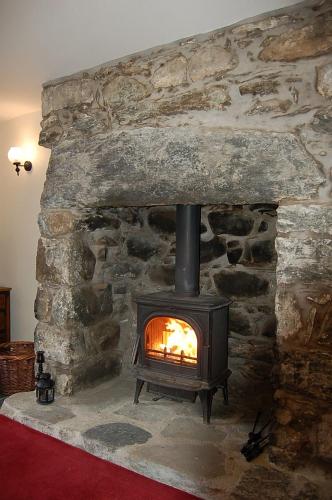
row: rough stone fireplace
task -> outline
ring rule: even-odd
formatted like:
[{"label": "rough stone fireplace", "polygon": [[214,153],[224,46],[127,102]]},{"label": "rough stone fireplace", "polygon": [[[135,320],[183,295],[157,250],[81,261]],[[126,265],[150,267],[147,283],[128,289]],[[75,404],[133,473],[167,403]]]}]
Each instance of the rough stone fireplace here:
[{"label": "rough stone fireplace", "polygon": [[175,227],[175,204],[202,204],[201,247],[201,284],[203,293],[228,295],[233,301],[230,320],[230,354],[233,390],[248,397],[274,395],[279,426],[273,459],[292,465],[310,459],[331,461],[332,449],[325,435],[331,435],[331,332],[332,328],[331,253],[332,77],[332,2],[308,2],[220,30],[160,47],[44,84],[41,144],[52,149],[41,205],[37,271],[39,286],[36,302],[36,348],[44,350],[57,384],[57,392],[68,395],[101,377],[110,377],[130,369],[130,352],[136,332],[135,296],[174,287]]}]

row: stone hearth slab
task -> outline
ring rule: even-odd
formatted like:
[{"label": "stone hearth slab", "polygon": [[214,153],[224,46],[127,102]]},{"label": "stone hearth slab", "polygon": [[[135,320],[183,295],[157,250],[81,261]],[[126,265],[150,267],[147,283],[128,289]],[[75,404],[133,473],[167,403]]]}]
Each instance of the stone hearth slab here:
[{"label": "stone hearth slab", "polygon": [[[276,496],[272,498],[282,498],[286,490],[287,498],[305,498],[308,491],[311,499],[325,498],[317,488],[316,479],[312,472],[292,474],[278,470],[269,463],[267,454],[263,454],[252,464],[247,463],[240,453],[241,446],[245,441],[253,420],[253,414],[244,410],[236,399],[226,408],[222,402],[222,395],[215,395],[211,425],[203,425],[199,401],[194,404],[155,398],[152,394],[143,391],[138,405],[133,405],[135,381],[129,378],[119,377],[78,393],[71,397],[58,397],[54,404],[46,407],[36,404],[33,392],[15,394],[4,401],[1,413],[17,421],[83,449],[95,455],[154,479],[187,491],[206,499],[263,498],[267,491],[256,492],[256,496],[247,496],[251,485],[257,486],[262,476],[267,489],[270,476]],[[274,483],[277,474],[278,484]]]}]

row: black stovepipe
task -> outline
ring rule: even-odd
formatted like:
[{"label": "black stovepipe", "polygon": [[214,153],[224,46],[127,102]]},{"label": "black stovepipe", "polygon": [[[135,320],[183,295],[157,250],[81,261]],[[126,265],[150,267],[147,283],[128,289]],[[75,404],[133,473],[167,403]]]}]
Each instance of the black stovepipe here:
[{"label": "black stovepipe", "polygon": [[198,296],[200,292],[199,284],[200,262],[200,231],[201,209],[200,205],[182,205],[178,204],[176,207],[176,258],[175,281],[175,294],[179,296],[191,297],[192,296]]}]

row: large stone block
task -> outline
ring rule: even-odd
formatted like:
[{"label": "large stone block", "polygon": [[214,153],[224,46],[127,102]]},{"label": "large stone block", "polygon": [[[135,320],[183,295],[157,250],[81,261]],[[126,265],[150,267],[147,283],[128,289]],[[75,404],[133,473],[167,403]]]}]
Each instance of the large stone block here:
[{"label": "large stone block", "polygon": [[131,262],[128,259],[116,261],[111,263],[110,266],[104,269],[104,274],[105,278],[113,282],[113,280],[122,280],[120,281],[131,279],[135,279],[141,274],[142,268],[141,264],[138,262]]},{"label": "large stone block", "polygon": [[[51,148],[53,144],[57,143],[60,139],[63,133],[63,128],[61,123],[58,118],[58,116],[54,113],[50,113],[46,118],[42,120],[41,125],[42,129],[40,133],[39,142],[40,145]],[[47,106],[47,100],[46,102],[44,106]]]},{"label": "large stone block", "polygon": [[216,84],[215,85],[199,89],[194,89],[159,99],[150,106],[150,112],[145,109],[143,113],[137,115],[137,120],[141,122],[141,117],[143,119],[152,117],[157,118],[164,115],[169,116],[180,114],[183,114],[189,111],[206,111],[211,109],[222,110],[227,106],[231,104],[231,100],[227,89],[224,85]]},{"label": "large stone block", "polygon": [[[227,250],[227,256],[229,263],[234,265],[237,264],[240,260],[243,254],[243,249],[239,246],[235,246],[237,247],[228,247]],[[230,242],[233,243],[235,242]]]},{"label": "large stone block", "polygon": [[308,24],[300,28],[291,29],[280,35],[267,38],[264,43],[264,47],[258,56],[264,61],[294,61],[298,59],[319,56],[328,53],[332,51],[332,12],[330,11],[316,17]]},{"label": "large stone block", "polygon": [[55,378],[57,394],[60,394],[69,396],[81,388],[96,382],[100,378],[106,377],[111,378],[119,374],[121,367],[118,353],[112,353],[110,350],[90,356],[80,361],[76,361],[70,365],[51,360],[48,363],[48,368],[51,372],[53,377]]},{"label": "large stone block", "polygon": [[267,113],[275,113],[279,114],[286,113],[292,104],[292,102],[288,99],[284,100],[278,99],[271,99],[263,100],[257,99],[250,108],[247,112],[248,115],[253,115]]},{"label": "large stone block", "polygon": [[273,15],[263,19],[251,22],[245,23],[239,23],[232,29],[232,33],[239,36],[257,35],[257,33],[266,31],[291,22],[292,18],[288,15],[283,15],[277,16]]},{"label": "large stone block", "polygon": [[200,261],[202,264],[207,263],[215,259],[217,259],[226,253],[226,246],[225,241],[221,238],[215,237],[208,241],[201,240],[200,245]]},{"label": "large stone block", "polygon": [[37,290],[37,293],[34,306],[35,317],[39,321],[50,322],[52,313],[53,291],[49,288],[51,287],[40,285]]},{"label": "large stone block", "polygon": [[324,65],[317,68],[317,89],[320,94],[326,97],[331,98],[332,96],[332,63],[329,64],[325,65]]},{"label": "large stone block", "polygon": [[159,234],[164,235],[175,235],[176,227],[176,213],[174,207],[159,207],[157,208],[152,208],[148,215],[148,221],[151,228]]},{"label": "large stone block", "polygon": [[246,82],[238,87],[241,95],[251,94],[255,96],[258,95],[262,96],[267,95],[274,94],[278,94],[278,87],[280,86],[280,82],[276,80],[267,79],[267,80],[260,79],[253,81]]},{"label": "large stone block", "polygon": [[36,276],[38,281],[42,283],[46,282],[55,284],[76,285],[88,280],[92,280],[96,260],[94,255],[81,238],[72,236],[70,239],[51,239],[41,238],[38,243]]},{"label": "large stone block", "polygon": [[251,335],[251,327],[248,313],[244,310],[240,308],[236,305],[232,304],[230,308],[229,325],[230,331],[245,336]]},{"label": "large stone block", "polygon": [[105,85],[102,92],[104,105],[115,106],[124,104],[129,101],[133,102],[141,100],[149,94],[149,89],[141,82],[134,78],[129,77],[125,76],[117,76]]},{"label": "large stone block", "polygon": [[75,231],[77,224],[77,213],[76,216],[73,212],[66,210],[60,211],[42,211],[39,215],[38,222],[40,231],[42,236],[48,237],[53,238],[51,237],[61,236]]},{"label": "large stone block", "polygon": [[95,384],[98,379],[107,377],[109,379],[119,374],[121,370],[121,363],[118,352],[113,353],[109,350],[105,352],[101,352],[97,355],[91,357],[75,365],[72,371],[73,379],[72,391],[76,390],[81,387],[84,387],[88,385]]},{"label": "large stone block", "polygon": [[324,287],[324,283],[329,284],[332,267],[332,211],[330,205],[310,205],[304,206],[295,204],[290,206],[281,206],[278,210],[278,219],[277,226],[278,232],[282,237],[276,238],[276,247],[278,255],[277,276],[279,285],[284,284],[300,283],[309,287],[314,283],[320,283]]},{"label": "large stone block", "polygon": [[332,327],[332,289],[329,281],[324,287],[320,282],[316,282],[312,285],[299,287],[297,283],[292,287],[281,285],[277,288],[276,299],[276,311],[278,319],[278,342],[281,347],[284,343],[288,344],[304,346],[309,349],[313,347],[324,349],[325,345],[327,349],[331,343]]},{"label": "large stone block", "polygon": [[53,149],[41,204],[45,208],[54,208],[110,206],[136,206],[160,204],[191,203],[205,204],[274,202],[290,197],[296,199],[313,197],[324,179],[316,163],[293,134],[247,130],[232,130],[220,128],[145,128],[101,135],[91,138],[67,139]]},{"label": "large stone block", "polygon": [[89,104],[93,102],[97,86],[96,80],[80,78],[80,79],[69,80],[63,83],[59,83],[58,85],[47,86],[43,88],[42,103],[42,112],[44,118],[52,111],[60,110],[60,109],[83,104]]},{"label": "large stone block", "polygon": [[285,288],[285,286],[279,285],[276,292],[276,313],[278,321],[278,336],[279,342],[282,342],[290,337],[297,337],[304,328],[304,324],[298,302],[296,296],[290,291]]},{"label": "large stone block", "polygon": [[276,254],[274,245],[274,241],[269,239],[267,240],[257,240],[249,243],[251,258],[252,262],[256,264],[265,264],[270,263],[276,260]]},{"label": "large stone block", "polygon": [[258,276],[254,274],[238,270],[232,270],[224,269],[214,275],[214,280],[217,288],[220,293],[234,297],[256,297],[268,293],[271,283],[266,279]]},{"label": "large stone block", "polygon": [[89,327],[85,332],[85,342],[87,349],[91,352],[98,353],[107,351],[112,350],[118,346],[120,338],[120,323],[110,316],[100,321],[98,324]]},{"label": "large stone block", "polygon": [[39,215],[38,222],[41,235],[48,238],[52,238],[69,234],[79,231],[94,231],[98,229],[106,229],[108,230],[119,229],[121,222],[120,220],[121,214],[114,214],[112,209],[104,209],[90,210],[88,209],[83,211],[55,210],[43,210]]},{"label": "large stone block", "polygon": [[177,118],[182,115],[184,120],[187,115],[193,115],[197,111],[206,111],[213,110],[222,111],[231,104],[231,100],[228,89],[225,85],[216,81],[202,87],[192,87],[188,84],[180,85],[176,87],[169,87],[167,92],[155,91],[149,99],[146,98],[140,101],[129,100],[125,100],[119,104],[111,106],[110,111],[113,117],[113,123],[118,129],[127,126],[131,127],[138,123],[142,126],[154,125],[171,120],[171,117]]},{"label": "large stone block", "polygon": [[213,211],[208,215],[208,219],[211,227],[215,234],[228,234],[238,236],[244,236],[249,235],[252,230],[254,225],[254,218],[247,214],[242,214],[242,210],[225,210],[221,210]]},{"label": "large stone block", "polygon": [[189,74],[192,81],[197,81],[216,74],[221,74],[236,66],[237,61],[233,53],[219,45],[207,45],[198,49],[191,58],[189,62]]},{"label": "large stone block", "polygon": [[[331,134],[332,132],[332,107],[327,107],[323,109],[325,110],[320,110],[316,112],[312,121],[311,124],[312,129],[320,134]],[[323,135],[322,140],[324,140],[324,136]]]},{"label": "large stone block", "polygon": [[332,270],[332,239],[328,238],[317,239],[308,237],[308,239],[297,238],[293,237],[289,238],[284,238],[278,237],[276,240],[276,248],[278,256],[277,271],[277,279],[278,285],[300,283],[308,285],[316,282],[329,283]]},{"label": "large stone block", "polygon": [[127,243],[127,247],[128,255],[138,258],[144,261],[148,260],[155,255],[158,255],[161,246],[150,238],[144,237],[137,235],[133,235],[128,238]]},{"label": "large stone block", "polygon": [[177,55],[177,56],[162,63],[155,71],[152,77],[152,81],[153,85],[157,88],[161,88],[175,86],[186,83],[187,79],[187,62],[186,58],[182,55]]},{"label": "large stone block", "polygon": [[74,329],[68,330],[60,329],[55,326],[48,325],[47,323],[38,323],[35,332],[35,346],[36,350],[41,350],[45,351],[45,356],[48,361],[53,362],[58,362],[68,366],[79,360],[86,359],[87,355],[84,339],[84,334],[82,329]]},{"label": "large stone block", "polygon": [[71,328],[80,325],[87,326],[104,317],[112,312],[112,293],[111,286],[104,285],[102,288],[89,286],[79,287],[60,287],[54,295],[52,311],[52,317],[54,321],[59,328]]},{"label": "large stone block", "polygon": [[84,211],[81,215],[80,219],[77,223],[77,229],[89,231],[94,231],[98,229],[113,230],[119,229],[121,224],[120,217],[121,219],[121,213],[115,214],[112,209],[99,209],[95,210],[90,210]]},{"label": "large stone block", "polygon": [[319,235],[328,236],[332,236],[332,205],[321,204],[323,205],[313,204],[306,205],[298,204],[291,204],[293,205],[279,206],[278,210],[277,229],[278,233],[306,233],[317,236]]}]

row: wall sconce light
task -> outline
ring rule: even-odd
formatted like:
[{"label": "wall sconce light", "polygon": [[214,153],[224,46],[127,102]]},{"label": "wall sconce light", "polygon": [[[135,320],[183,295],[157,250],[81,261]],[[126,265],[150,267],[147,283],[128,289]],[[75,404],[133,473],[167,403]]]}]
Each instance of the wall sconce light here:
[{"label": "wall sconce light", "polygon": [[11,163],[16,166],[15,170],[18,176],[20,171],[20,167],[22,167],[27,171],[31,171],[32,167],[32,163],[30,161],[26,161],[22,164],[23,157],[23,153],[21,148],[17,147],[11,147],[8,152],[8,158]]}]

